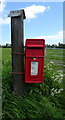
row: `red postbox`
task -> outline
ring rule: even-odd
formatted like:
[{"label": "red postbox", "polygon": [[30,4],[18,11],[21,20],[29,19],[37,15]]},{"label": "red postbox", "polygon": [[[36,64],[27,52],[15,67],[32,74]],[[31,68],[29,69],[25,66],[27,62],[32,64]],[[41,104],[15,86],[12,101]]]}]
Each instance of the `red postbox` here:
[{"label": "red postbox", "polygon": [[25,55],[26,53],[25,57],[26,56],[25,71],[25,82],[28,83],[42,83],[44,79],[43,77],[44,75],[44,55],[45,41],[44,39],[27,39],[26,42],[26,51]]}]

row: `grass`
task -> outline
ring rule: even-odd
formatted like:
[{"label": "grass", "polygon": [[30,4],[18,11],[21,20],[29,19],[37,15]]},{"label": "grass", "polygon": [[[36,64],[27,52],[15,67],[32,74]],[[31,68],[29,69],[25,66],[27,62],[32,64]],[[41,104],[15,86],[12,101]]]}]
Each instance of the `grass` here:
[{"label": "grass", "polygon": [[2,62],[11,61],[11,49],[9,48],[3,48],[2,51]]},{"label": "grass", "polygon": [[[41,84],[30,84],[28,89],[23,97],[19,96],[16,95],[14,91],[12,91],[12,83],[11,66],[11,49],[7,48],[3,48],[2,51],[2,61],[3,65],[2,70],[2,77],[3,95],[3,103],[2,120],[23,120],[23,118],[29,118],[30,120],[35,119],[35,118],[40,120],[42,118],[44,120],[57,120],[55,119],[64,120],[65,118],[65,102],[64,104],[65,98],[64,94],[63,81],[63,70],[64,64],[62,63],[64,58],[59,56],[63,56],[63,50],[61,49],[47,49],[46,52],[45,60],[44,71],[44,82]],[[60,61],[60,65],[59,63]]]},{"label": "grass", "polygon": [[57,61],[58,59],[59,63],[61,60],[63,63],[63,50],[62,49],[58,50],[60,49],[47,49],[47,54],[46,59],[49,60],[49,59],[52,60],[52,59]]}]

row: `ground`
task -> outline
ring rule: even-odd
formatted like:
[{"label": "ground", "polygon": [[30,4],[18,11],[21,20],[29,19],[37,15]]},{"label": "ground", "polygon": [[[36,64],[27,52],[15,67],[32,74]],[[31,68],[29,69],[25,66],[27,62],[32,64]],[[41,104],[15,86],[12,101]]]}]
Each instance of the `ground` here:
[{"label": "ground", "polygon": [[[64,89],[63,83],[65,72],[64,74],[65,65],[63,61],[65,61],[65,50],[61,49],[46,49],[45,57],[44,72],[44,82],[40,84],[30,84],[28,89],[23,97],[17,96],[13,90],[12,92],[12,82],[11,65],[11,49],[9,48],[2,48],[2,77],[3,95],[3,109],[2,114],[3,118],[1,119],[6,120],[23,120],[23,118],[30,118],[31,120],[35,118],[44,118],[44,120],[57,120],[55,119],[64,120],[65,118],[65,105],[64,100],[65,102]],[[0,60],[1,62],[1,58]]]}]

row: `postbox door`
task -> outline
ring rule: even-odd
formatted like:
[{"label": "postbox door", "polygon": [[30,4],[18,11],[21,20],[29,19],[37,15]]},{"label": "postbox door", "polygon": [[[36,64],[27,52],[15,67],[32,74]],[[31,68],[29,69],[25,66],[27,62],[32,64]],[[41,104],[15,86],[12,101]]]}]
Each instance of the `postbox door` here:
[{"label": "postbox door", "polygon": [[44,67],[43,62],[43,58],[40,58],[36,57],[38,58],[33,57],[35,58],[30,57],[32,58],[27,58],[26,61],[27,61],[26,68],[26,76],[25,81],[28,83],[42,83],[43,81],[43,65]]}]

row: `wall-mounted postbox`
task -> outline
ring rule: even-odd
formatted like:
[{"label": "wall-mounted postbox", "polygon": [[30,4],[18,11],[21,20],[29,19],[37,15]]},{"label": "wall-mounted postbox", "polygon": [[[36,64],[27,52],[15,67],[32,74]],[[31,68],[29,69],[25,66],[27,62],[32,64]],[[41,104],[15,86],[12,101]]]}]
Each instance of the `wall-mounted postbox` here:
[{"label": "wall-mounted postbox", "polygon": [[27,39],[26,42],[26,56],[25,71],[25,82],[28,83],[42,83],[44,79],[43,77],[44,75],[44,55],[45,41],[44,39]]}]

